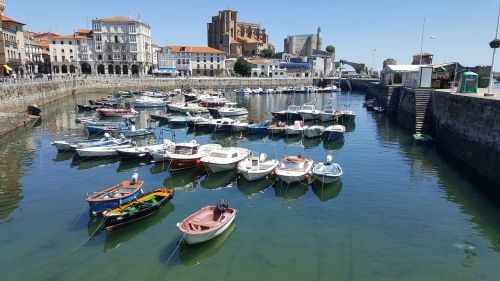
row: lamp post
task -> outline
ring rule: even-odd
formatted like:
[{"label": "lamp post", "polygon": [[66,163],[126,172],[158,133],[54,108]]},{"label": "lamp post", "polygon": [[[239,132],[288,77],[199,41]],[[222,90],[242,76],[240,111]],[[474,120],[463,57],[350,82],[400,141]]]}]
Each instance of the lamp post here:
[{"label": "lamp post", "polygon": [[494,66],[495,60],[496,48],[500,47],[500,43],[498,39],[498,30],[500,18],[500,4],[499,2],[499,7],[497,19],[497,24],[496,28],[495,39],[494,40],[490,42],[490,46],[493,50],[492,60],[489,79],[489,83],[488,92],[484,95],[487,96],[491,96],[495,95],[492,92],[494,83],[493,82],[493,76]]}]

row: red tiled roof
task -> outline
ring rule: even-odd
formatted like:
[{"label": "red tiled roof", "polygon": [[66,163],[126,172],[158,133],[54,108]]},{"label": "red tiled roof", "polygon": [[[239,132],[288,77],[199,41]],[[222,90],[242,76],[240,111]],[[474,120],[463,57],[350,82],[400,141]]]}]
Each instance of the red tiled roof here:
[{"label": "red tiled roof", "polygon": [[90,33],[93,31],[89,29],[79,29],[75,32],[80,33]]},{"label": "red tiled roof", "polygon": [[55,36],[49,37],[52,39],[89,39],[89,37],[85,36],[66,35],[63,35],[59,36]]},{"label": "red tiled roof", "polygon": [[95,19],[99,21],[110,22],[121,22],[123,23],[134,22],[134,20],[128,17],[120,16],[112,16],[114,17],[101,18]]},{"label": "red tiled roof", "polygon": [[59,36],[58,34],[50,32],[44,32],[42,33],[38,33],[34,36],[37,38],[46,38],[50,37]]},{"label": "red tiled roof", "polygon": [[19,23],[17,24],[26,25],[23,23],[18,21],[6,16],[2,15],[1,18],[3,22],[10,22]]},{"label": "red tiled roof", "polygon": [[45,40],[41,40],[39,43],[40,46],[43,47],[49,47],[49,41]]},{"label": "red tiled roof", "polygon": [[226,53],[222,51],[214,48],[201,46],[165,46],[161,48],[168,48],[172,50],[174,52],[196,53],[205,53],[220,54],[224,54]]}]

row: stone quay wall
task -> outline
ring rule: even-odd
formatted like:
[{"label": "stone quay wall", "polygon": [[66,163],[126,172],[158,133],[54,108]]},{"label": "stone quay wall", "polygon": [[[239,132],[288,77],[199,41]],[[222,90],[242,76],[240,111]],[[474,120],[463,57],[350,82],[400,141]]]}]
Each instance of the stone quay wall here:
[{"label": "stone quay wall", "polygon": [[483,97],[476,94],[457,94],[441,90],[423,89],[411,89],[403,87],[383,86],[374,83],[367,91],[367,96],[377,98],[378,103],[389,108],[397,101],[393,116],[401,125],[411,131],[411,133],[415,132],[417,109],[416,94],[429,94],[430,96],[425,113],[423,132],[432,136],[437,144],[456,158],[460,160],[470,168],[479,173],[500,187],[500,99]]}]

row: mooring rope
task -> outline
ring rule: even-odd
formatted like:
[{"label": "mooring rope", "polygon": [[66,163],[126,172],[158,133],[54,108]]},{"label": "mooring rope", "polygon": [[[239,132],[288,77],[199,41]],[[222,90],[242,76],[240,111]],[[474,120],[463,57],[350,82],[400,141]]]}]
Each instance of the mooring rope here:
[{"label": "mooring rope", "polygon": [[167,265],[170,261],[174,255],[180,247],[180,245],[184,239],[185,238],[185,234],[183,234],[179,242],[178,242],[176,247],[167,260],[164,264]]}]

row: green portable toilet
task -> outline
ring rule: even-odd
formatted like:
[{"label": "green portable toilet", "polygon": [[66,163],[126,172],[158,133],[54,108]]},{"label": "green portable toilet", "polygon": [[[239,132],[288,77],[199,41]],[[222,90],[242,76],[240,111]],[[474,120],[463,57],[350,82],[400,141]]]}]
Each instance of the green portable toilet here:
[{"label": "green portable toilet", "polygon": [[478,81],[478,74],[471,72],[468,71],[461,74],[460,79],[458,90],[459,93],[477,93]]}]

